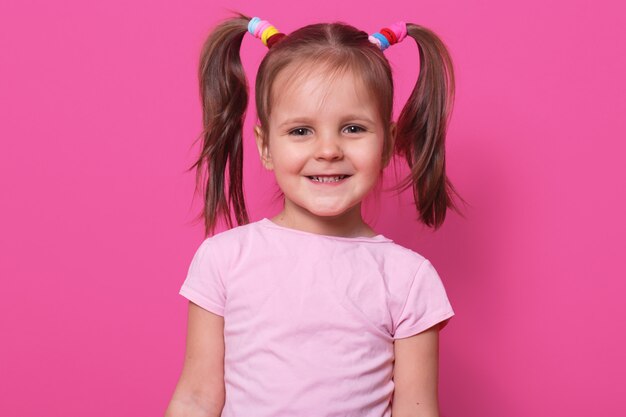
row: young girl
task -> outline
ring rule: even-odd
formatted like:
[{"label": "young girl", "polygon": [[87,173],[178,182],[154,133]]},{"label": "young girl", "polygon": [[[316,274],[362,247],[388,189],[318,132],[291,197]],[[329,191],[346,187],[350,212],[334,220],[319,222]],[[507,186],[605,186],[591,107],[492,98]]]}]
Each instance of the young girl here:
[{"label": "young girl", "polygon": [[[432,31],[417,25],[399,22],[372,35],[342,23],[308,25],[286,36],[264,20],[240,15],[218,25],[204,44],[199,71],[204,120],[203,149],[195,166],[199,175],[206,164],[208,174],[203,215],[207,234],[213,233],[217,217],[224,216],[230,229],[206,238],[196,251],[179,294],[190,300],[185,365],[165,416],[282,417],[329,416],[373,417],[438,416],[438,333],[454,314],[436,269],[423,256],[374,231],[361,217],[361,201],[380,184],[381,174],[395,153],[406,159],[411,171],[404,184],[412,187],[421,222],[436,229],[443,223],[448,208],[456,208],[451,199],[454,189],[445,175],[444,139],[454,91],[452,64],[444,44]],[[273,172],[284,198],[284,209],[274,217],[249,223],[242,191],[242,128],[248,100],[248,89],[238,50],[246,32],[259,38],[269,49],[260,66],[256,80],[256,106],[259,124],[253,129],[262,165]],[[417,41],[421,70],[416,85],[397,122],[392,122],[393,82],[390,66],[382,51],[407,37]],[[223,186],[228,165],[228,200]],[[231,208],[239,225],[232,227]]]}]

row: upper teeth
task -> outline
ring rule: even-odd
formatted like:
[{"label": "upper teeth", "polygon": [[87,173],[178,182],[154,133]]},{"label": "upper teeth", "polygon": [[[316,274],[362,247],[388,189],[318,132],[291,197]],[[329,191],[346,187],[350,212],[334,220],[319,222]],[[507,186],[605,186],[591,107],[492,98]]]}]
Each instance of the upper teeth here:
[{"label": "upper teeth", "polygon": [[314,176],[310,177],[315,181],[324,182],[335,182],[345,178],[345,175],[341,176],[327,177],[320,177]]}]

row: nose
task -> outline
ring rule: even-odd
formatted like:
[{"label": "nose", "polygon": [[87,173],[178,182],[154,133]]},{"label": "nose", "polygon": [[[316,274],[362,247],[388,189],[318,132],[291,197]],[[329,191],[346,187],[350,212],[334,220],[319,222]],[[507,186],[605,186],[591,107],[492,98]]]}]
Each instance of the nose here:
[{"label": "nose", "polygon": [[319,135],[316,145],[315,154],[316,159],[336,160],[343,158],[343,152],[339,138],[332,134],[328,134],[324,135]]}]

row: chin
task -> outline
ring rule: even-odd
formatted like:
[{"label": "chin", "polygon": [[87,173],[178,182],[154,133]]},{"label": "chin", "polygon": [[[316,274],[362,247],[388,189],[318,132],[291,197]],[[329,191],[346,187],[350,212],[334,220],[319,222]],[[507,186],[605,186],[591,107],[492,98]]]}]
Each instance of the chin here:
[{"label": "chin", "polygon": [[329,218],[334,217],[338,217],[345,214],[349,211],[350,211],[350,208],[327,209],[323,209],[317,208],[316,209],[312,209],[308,210],[310,213],[316,216],[321,217],[327,217]]}]

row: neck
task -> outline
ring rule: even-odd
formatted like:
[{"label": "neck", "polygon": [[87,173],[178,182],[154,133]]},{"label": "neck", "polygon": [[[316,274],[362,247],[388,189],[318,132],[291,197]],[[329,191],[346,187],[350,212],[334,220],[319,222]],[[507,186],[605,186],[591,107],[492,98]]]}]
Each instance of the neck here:
[{"label": "neck", "polygon": [[316,215],[307,210],[289,203],[285,200],[285,205],[282,211],[273,218],[272,221],[283,226],[312,233],[332,236],[347,237],[373,237],[377,235],[364,221],[361,214],[361,202],[347,211],[338,215],[330,216],[322,216]]}]

